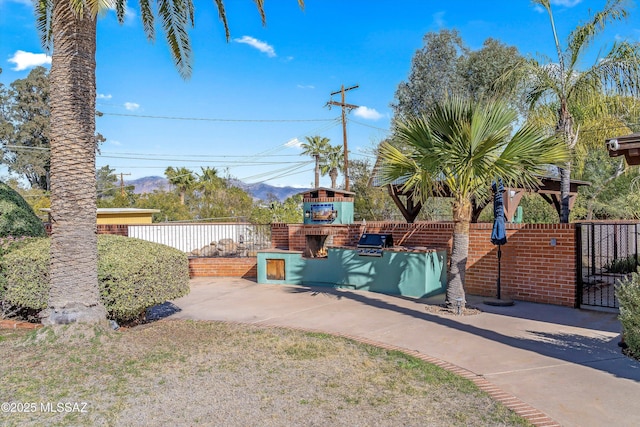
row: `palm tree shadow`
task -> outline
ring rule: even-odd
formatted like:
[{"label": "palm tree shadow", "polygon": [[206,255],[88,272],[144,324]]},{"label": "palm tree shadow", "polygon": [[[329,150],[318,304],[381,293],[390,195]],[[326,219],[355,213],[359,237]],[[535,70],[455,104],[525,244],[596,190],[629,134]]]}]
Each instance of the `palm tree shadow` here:
[{"label": "palm tree shadow", "polygon": [[[313,296],[322,295],[346,298],[379,309],[392,311],[431,323],[433,323],[516,348],[532,352],[609,373],[617,377],[640,381],[640,363],[623,355],[617,345],[618,339],[605,336],[591,337],[577,334],[555,333],[526,330],[530,337],[513,337],[491,330],[458,321],[455,316],[441,316],[408,307],[399,306],[383,300],[368,296],[364,293],[338,289],[299,286],[287,288],[289,293],[307,293]],[[492,308],[492,313],[506,316],[510,314],[498,313]],[[588,325],[578,325],[584,328]],[[424,304],[416,301],[420,306]]]}]

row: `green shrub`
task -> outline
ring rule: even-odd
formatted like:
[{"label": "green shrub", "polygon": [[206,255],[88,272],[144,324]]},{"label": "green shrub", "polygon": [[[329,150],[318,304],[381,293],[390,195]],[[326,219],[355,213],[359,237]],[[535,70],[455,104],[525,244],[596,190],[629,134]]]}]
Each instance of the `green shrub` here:
[{"label": "green shrub", "polygon": [[[146,309],[160,303],[186,295],[189,291],[188,257],[183,252],[167,246],[136,239],[111,235],[99,235],[98,240],[98,278],[102,300],[111,318],[121,321],[128,321],[136,319],[143,315]],[[5,255],[2,261],[2,269],[4,273],[5,300],[17,306],[30,309],[41,310],[47,307],[48,293],[49,289],[48,274],[50,239],[37,239]]]},{"label": "green shrub", "polygon": [[616,294],[619,301],[620,309],[620,313],[619,318],[623,328],[624,340],[630,355],[636,358],[640,358],[640,275],[637,273],[632,273],[631,277],[621,280],[619,285],[616,289]]},{"label": "green shrub", "polygon": [[0,182],[0,237],[14,236],[18,237],[23,236],[42,237],[47,235],[41,220],[36,216],[32,209],[20,194],[4,183]]},{"label": "green shrub", "polygon": [[637,268],[640,263],[640,257],[636,260],[636,256],[632,254],[624,258],[619,258],[612,261],[606,264],[604,268],[610,273],[615,273],[626,274],[631,272],[635,272]]}]

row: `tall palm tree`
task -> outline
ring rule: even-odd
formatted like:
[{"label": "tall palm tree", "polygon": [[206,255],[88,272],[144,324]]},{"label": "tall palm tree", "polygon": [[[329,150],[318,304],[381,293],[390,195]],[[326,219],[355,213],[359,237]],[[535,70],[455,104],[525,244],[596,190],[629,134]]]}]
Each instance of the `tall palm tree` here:
[{"label": "tall palm tree", "polygon": [[[552,104],[556,106],[556,116],[555,131],[562,139],[569,149],[573,149],[578,141],[579,129],[572,114],[574,108],[583,103],[591,103],[592,98],[605,94],[612,95],[637,95],[640,91],[640,45],[626,41],[614,43],[609,51],[595,61],[589,68],[581,70],[585,56],[596,37],[604,31],[609,23],[626,19],[628,0],[608,0],[604,8],[590,17],[588,21],[576,27],[570,34],[564,49],[559,42],[550,0],[532,0],[545,9],[549,15],[557,56],[557,64],[550,61],[543,63],[534,60],[526,61],[517,70],[521,83],[525,85],[525,90],[530,108]],[[571,162],[567,161],[559,170],[561,181],[561,209],[560,222],[565,223],[569,222],[569,213]]]},{"label": "tall palm tree", "polygon": [[344,152],[342,146],[331,146],[326,149],[323,161],[320,167],[320,171],[323,176],[328,173],[330,177],[331,181],[331,188],[336,188],[337,184],[338,170],[343,168],[344,162]]},{"label": "tall palm tree", "polygon": [[398,124],[397,137],[400,143],[406,145],[407,151],[403,152],[387,142],[381,143],[382,175],[384,183],[390,183],[400,178],[405,181],[403,191],[413,191],[414,197],[423,202],[429,197],[441,194],[446,187],[451,194],[454,225],[453,240],[445,301],[452,306],[459,297],[465,302],[464,281],[468,253],[469,229],[472,213],[472,198],[487,199],[491,182],[501,178],[508,186],[522,186],[532,188],[538,184],[537,174],[545,173],[545,165],[562,163],[568,160],[569,153],[564,144],[558,144],[556,137],[545,135],[543,131],[530,125],[525,125],[512,135],[511,131],[517,119],[517,113],[498,101],[472,102],[457,97],[436,105],[431,116],[412,119]]},{"label": "tall palm tree", "polygon": [[323,160],[323,157],[329,148],[330,147],[328,138],[319,136],[314,136],[312,137],[305,137],[306,142],[301,143],[302,153],[304,155],[309,155],[315,159],[315,183],[314,181],[315,188],[319,188],[319,184],[321,169],[321,164]]},{"label": "tall palm tree", "polygon": [[[50,76],[51,138],[51,209],[52,223],[49,308],[42,313],[44,324],[64,324],[77,322],[98,323],[106,320],[106,312],[100,301],[97,274],[96,199],[95,163],[96,23],[98,14],[110,6],[114,7],[120,22],[124,22],[127,0],[38,0],[36,7],[36,20],[45,48],[53,50]],[[191,70],[191,49],[187,29],[194,24],[194,8],[192,0],[168,0],[158,3],[157,10],[176,66],[183,77],[189,77]],[[155,37],[155,11],[149,0],[140,0],[140,10],[145,32],[150,40]],[[230,36],[223,0],[214,0],[228,40]],[[265,18],[262,0],[254,0],[263,22]],[[304,0],[297,0],[302,8]]]},{"label": "tall palm tree", "polygon": [[180,196],[181,205],[185,205],[185,196],[188,191],[193,188],[196,182],[196,179],[192,171],[185,167],[175,168],[170,166],[166,168],[165,175],[171,184],[177,188]]}]

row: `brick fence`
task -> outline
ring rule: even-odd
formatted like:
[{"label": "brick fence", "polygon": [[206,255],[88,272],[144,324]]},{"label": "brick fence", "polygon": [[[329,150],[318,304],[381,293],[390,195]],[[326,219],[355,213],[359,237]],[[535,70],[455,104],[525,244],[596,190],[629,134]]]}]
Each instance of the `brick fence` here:
[{"label": "brick fence", "polygon": [[[502,247],[501,280],[501,295],[520,300],[567,306],[577,306],[576,243],[575,224],[506,224],[508,243]],[[304,251],[307,235],[331,235],[331,245],[354,246],[363,232],[378,233],[392,233],[395,245],[404,246],[421,246],[433,248],[446,248],[450,253],[452,241],[453,222],[421,222],[412,224],[389,222],[369,222],[344,225],[333,225],[271,224],[271,245],[275,248]],[[496,247],[490,241],[492,223],[479,223],[470,225],[469,253],[464,287],[468,293],[483,296],[495,296],[498,264]],[[257,274],[256,257],[242,258],[189,258],[191,276],[256,278]],[[127,235],[127,225],[98,225],[98,233]]]},{"label": "brick fence", "polygon": [[[576,241],[574,224],[506,224],[508,243],[502,247],[501,277],[501,295],[520,300],[576,307],[577,282],[576,269]],[[313,229],[297,224],[273,224],[272,229],[272,246],[282,249],[303,250],[305,242],[304,236],[310,234],[322,234],[333,235],[333,244],[355,244],[360,234],[365,231],[372,233],[392,233],[395,245],[404,246],[420,246],[451,249],[453,229],[453,222],[392,223],[386,222],[367,222],[365,226],[359,223],[349,225],[319,226]],[[469,253],[464,287],[468,293],[482,296],[495,296],[498,268],[497,247],[490,243],[492,223],[479,223],[470,225]]]}]

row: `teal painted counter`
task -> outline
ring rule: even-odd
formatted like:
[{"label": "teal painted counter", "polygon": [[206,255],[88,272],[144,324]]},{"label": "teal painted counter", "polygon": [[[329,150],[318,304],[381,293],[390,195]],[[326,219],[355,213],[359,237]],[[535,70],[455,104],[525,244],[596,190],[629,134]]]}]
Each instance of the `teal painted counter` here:
[{"label": "teal painted counter", "polygon": [[[388,294],[415,297],[424,297],[443,293],[446,289],[446,250],[403,251],[393,250],[384,250],[382,257],[359,256],[355,249],[339,248],[329,248],[327,258],[302,258],[302,252],[275,250],[260,251],[257,255],[257,281],[262,284],[285,284],[338,287],[372,291]],[[267,274],[267,263],[273,266],[278,264],[279,274]]]}]

